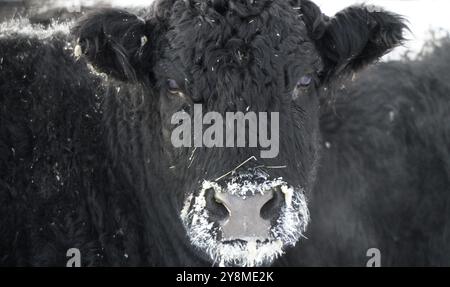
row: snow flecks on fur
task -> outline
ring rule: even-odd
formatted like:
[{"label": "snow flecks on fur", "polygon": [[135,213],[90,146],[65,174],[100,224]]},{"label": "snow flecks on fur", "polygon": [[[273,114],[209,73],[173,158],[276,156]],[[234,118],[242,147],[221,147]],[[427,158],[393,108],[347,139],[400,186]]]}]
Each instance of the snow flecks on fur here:
[{"label": "snow flecks on fur", "polygon": [[291,188],[287,188],[291,190],[287,193],[292,195],[291,200],[291,204],[284,206],[280,217],[278,218],[276,226],[271,231],[273,236],[281,240],[285,245],[290,246],[294,246],[303,235],[306,231],[310,218],[307,202],[303,189],[298,190],[294,190]]},{"label": "snow flecks on fur", "polygon": [[81,46],[77,44],[74,49],[74,53],[73,54],[76,59],[80,59],[82,55],[82,50]]},{"label": "snow flecks on fur", "polygon": [[68,35],[70,32],[70,23],[54,23],[47,27],[40,25],[35,24],[31,24],[28,19],[17,19],[9,21],[0,23],[0,38],[21,36],[28,37],[34,37],[40,39],[47,39],[52,37],[57,34],[61,34]]},{"label": "snow flecks on fur", "polygon": [[288,188],[286,185],[282,185],[281,188],[281,190],[285,197],[286,206],[291,206],[292,204],[293,190],[292,188]]},{"label": "snow flecks on fur", "polygon": [[145,46],[147,44],[148,40],[149,39],[145,36],[142,36],[141,39],[141,48]]},{"label": "snow flecks on fur", "polygon": [[[223,266],[241,266],[246,267],[259,266],[273,262],[274,260],[284,254],[284,247],[289,246],[294,246],[306,230],[307,225],[309,221],[309,213],[305,196],[302,188],[295,189],[289,186],[281,178],[273,180],[266,180],[258,184],[251,184],[245,181],[239,186],[236,181],[232,180],[233,184],[227,184],[227,188],[232,187],[234,194],[246,196],[248,191],[260,192],[260,190],[266,190],[277,187],[281,188],[286,198],[286,202],[275,225],[271,229],[269,238],[263,242],[258,240],[237,241],[225,242],[218,239],[221,232],[221,227],[210,220],[206,205],[205,192],[209,189],[213,189],[217,192],[230,192],[229,190],[224,191],[216,182],[204,181],[201,190],[197,196],[189,195],[185,201],[184,206],[180,215],[192,244],[197,248],[208,255],[216,265]],[[239,192],[239,188],[245,188],[246,192]]]},{"label": "snow flecks on fur", "polygon": [[190,205],[192,201],[193,196],[192,194],[188,196],[186,200],[186,203],[181,211],[180,215],[182,219],[183,218],[187,217],[189,211]]},{"label": "snow flecks on fur", "polygon": [[246,196],[250,196],[254,195],[258,193],[263,194],[268,191],[278,186],[282,186],[284,182],[283,183],[282,177],[274,180],[268,180],[268,175],[260,173],[262,174],[258,174],[258,178],[254,179],[250,179],[242,178],[245,176],[239,175],[234,177],[227,183],[226,188],[226,192],[231,193],[231,194],[245,198]]}]

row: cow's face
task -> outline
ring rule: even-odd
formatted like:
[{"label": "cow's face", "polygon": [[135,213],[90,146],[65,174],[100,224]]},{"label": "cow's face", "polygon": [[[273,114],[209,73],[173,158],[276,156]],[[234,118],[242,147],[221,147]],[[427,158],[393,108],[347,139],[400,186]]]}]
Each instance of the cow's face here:
[{"label": "cow's face", "polygon": [[[376,59],[401,41],[404,26],[398,16],[370,7],[352,7],[329,19],[311,1],[162,1],[154,17],[146,22],[128,13],[112,10],[89,16],[80,23],[77,29],[82,50],[98,69],[124,80],[142,80],[148,83],[158,96],[161,125],[161,145],[166,156],[170,186],[175,186],[180,216],[190,241],[202,254],[218,265],[254,266],[268,264],[282,254],[286,247],[295,245],[305,232],[309,219],[307,196],[313,187],[320,153],[319,98],[338,75],[345,75]],[[241,132],[231,117],[239,114],[248,120]]]},{"label": "cow's face", "polygon": [[[284,247],[295,244],[305,231],[309,218],[306,196],[312,185],[319,153],[318,108],[318,92],[321,83],[322,61],[313,43],[309,38],[306,26],[299,18],[298,12],[285,1],[271,5],[261,2],[254,6],[250,17],[246,7],[227,7],[222,10],[212,7],[193,4],[191,8],[181,1],[175,4],[162,56],[156,63],[156,77],[159,82],[164,146],[172,162],[173,173],[183,184],[181,189],[185,196],[180,210],[180,214],[191,242],[218,264],[230,265],[258,265],[269,262],[281,254]],[[173,142],[173,133],[178,126],[173,126],[172,115],[184,110],[193,120],[200,104],[202,108],[202,116],[214,111],[223,118],[223,137],[222,146],[204,147],[199,145],[188,148],[175,148]],[[237,125],[230,129],[226,118],[237,112],[249,117],[264,112],[268,119],[266,124],[262,123],[260,117],[256,117],[255,125],[245,127],[246,136],[259,134],[257,129],[261,127],[270,133],[272,145],[265,148],[252,146],[248,138],[243,147],[227,146],[226,139],[238,137]]]}]

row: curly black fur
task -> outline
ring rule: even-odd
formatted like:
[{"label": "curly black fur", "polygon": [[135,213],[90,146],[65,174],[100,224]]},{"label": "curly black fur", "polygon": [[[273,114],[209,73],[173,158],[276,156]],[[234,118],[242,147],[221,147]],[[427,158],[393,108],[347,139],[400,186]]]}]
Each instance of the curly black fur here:
[{"label": "curly black fur", "polygon": [[[126,11],[104,10],[85,16],[74,27],[74,36],[57,34],[44,38],[4,33],[0,39],[0,265],[65,265],[67,248],[80,248],[83,266],[113,265],[190,266],[211,264],[190,246],[178,216],[185,190],[194,189],[201,177],[221,175],[254,153],[250,150],[228,151],[198,150],[190,168],[185,164],[192,151],[172,152],[166,145],[166,121],[172,109],[187,104],[178,100],[167,103],[165,82],[168,77],[176,79],[193,102],[202,102],[207,109],[222,111],[251,109],[256,111],[277,110],[293,118],[284,122],[279,161],[289,162],[289,169],[273,173],[306,186],[311,197],[312,221],[308,237],[275,263],[279,265],[365,265],[367,248],[381,248],[383,265],[449,265],[450,237],[448,221],[450,172],[449,152],[450,132],[447,124],[449,118],[448,41],[420,60],[381,64],[360,74],[356,80],[331,95],[336,78],[361,68],[401,43],[404,24],[400,16],[363,6],[350,7],[332,18],[323,15],[311,1],[185,1],[163,0],[156,3],[144,20]],[[316,74],[317,87],[292,104],[290,92],[304,72]],[[77,42],[85,56],[77,61],[72,55]],[[90,72],[87,61],[110,77]]]}]

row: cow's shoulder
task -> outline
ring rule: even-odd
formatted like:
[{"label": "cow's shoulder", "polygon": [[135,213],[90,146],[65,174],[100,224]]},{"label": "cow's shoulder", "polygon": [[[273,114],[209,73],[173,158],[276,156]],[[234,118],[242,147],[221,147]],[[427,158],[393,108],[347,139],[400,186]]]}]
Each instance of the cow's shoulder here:
[{"label": "cow's shoulder", "polygon": [[[106,182],[106,156],[102,122],[102,80],[90,72],[85,63],[73,56],[73,46],[67,29],[60,27],[46,29],[21,23],[11,23],[2,25],[0,37],[0,227],[0,232],[5,239],[0,245],[0,264],[26,265],[30,264],[45,265],[63,264],[66,260],[65,251],[72,247],[80,247],[86,256],[86,250],[97,250],[97,239],[90,236],[96,228],[88,204],[96,204],[97,200],[94,195],[100,192],[100,184]],[[50,257],[44,254],[55,254],[47,250],[57,250],[57,257]],[[85,257],[89,264],[93,264],[91,260]]]},{"label": "cow's shoulder", "polygon": [[73,57],[73,44],[65,29],[59,26],[48,29],[21,23],[4,24],[0,38],[0,92],[1,118],[0,125],[2,149],[2,157],[10,156],[21,157],[23,161],[31,160],[37,149],[41,148],[42,152],[49,151],[52,145],[61,145],[49,153],[62,152],[71,148],[64,145],[72,145],[76,137],[89,136],[89,132],[97,135],[101,117],[101,80],[90,72],[85,64]]}]

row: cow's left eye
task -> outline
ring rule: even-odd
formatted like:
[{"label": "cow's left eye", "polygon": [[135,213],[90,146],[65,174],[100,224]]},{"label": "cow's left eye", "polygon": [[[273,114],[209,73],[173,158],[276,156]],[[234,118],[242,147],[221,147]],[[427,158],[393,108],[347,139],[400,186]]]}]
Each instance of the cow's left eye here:
[{"label": "cow's left eye", "polygon": [[173,94],[177,94],[180,93],[180,88],[177,82],[173,79],[168,79],[167,82],[167,87],[169,92]]},{"label": "cow's left eye", "polygon": [[305,75],[304,77],[303,75],[297,83],[297,88],[306,88],[310,86],[313,81],[313,80],[312,76],[308,75]]}]

